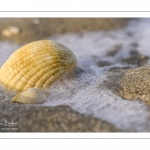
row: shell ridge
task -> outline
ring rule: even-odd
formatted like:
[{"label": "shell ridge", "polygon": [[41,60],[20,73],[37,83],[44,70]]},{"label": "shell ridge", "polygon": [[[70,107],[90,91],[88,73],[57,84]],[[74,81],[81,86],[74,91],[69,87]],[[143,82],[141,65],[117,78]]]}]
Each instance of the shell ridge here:
[{"label": "shell ridge", "polygon": [[57,42],[49,40],[42,40],[40,41],[36,41],[28,44],[16,50],[7,60],[3,65],[0,70],[0,87],[4,87],[8,90],[15,93],[14,96],[16,96],[15,98],[20,99],[20,100],[16,102],[30,103],[34,102],[39,104],[39,100],[42,104],[47,98],[47,96],[43,90],[49,88],[52,83],[59,79],[69,71],[76,67],[77,63],[76,57],[75,56],[71,50],[63,45]]},{"label": "shell ridge", "polygon": [[[59,59],[57,58],[57,59],[54,60],[59,60],[61,62],[54,63],[57,65],[62,64],[61,60],[62,61],[65,62],[65,60],[61,59]],[[44,63],[48,61],[44,61],[40,64],[37,64],[31,67],[36,68],[36,66],[43,64],[46,64]],[[44,69],[44,66],[40,66],[42,67],[42,69],[35,73],[33,73],[34,75],[37,74]],[[28,72],[24,75],[26,75],[30,74],[30,72]],[[69,63],[68,66],[70,66]],[[54,67],[53,65],[52,69]],[[50,63],[52,62],[47,62]],[[71,61],[70,63],[72,64]],[[49,67],[51,66],[46,66]],[[52,59],[52,61],[53,61],[53,60]],[[67,61],[67,63],[68,63],[68,62]],[[31,71],[32,71],[32,70],[31,69]],[[19,80],[20,80],[20,79],[19,78]]]},{"label": "shell ridge", "polygon": [[[38,81],[39,83],[39,80],[44,80],[42,79],[45,74],[39,78],[33,85],[34,87]],[[42,70],[46,68],[49,69],[50,66],[45,66],[47,67],[43,68],[36,73],[37,75],[40,71],[42,74]],[[54,71],[54,69],[60,68],[56,66],[54,66],[56,67],[52,70],[46,73],[49,74]],[[28,82],[32,82],[33,79],[34,81],[34,77],[35,75],[31,77],[28,81]],[[26,89],[26,85],[28,84],[24,85],[23,89]]]},{"label": "shell ridge", "polygon": [[[58,66],[44,66],[46,67],[41,67],[43,68],[39,70],[33,75],[36,75],[40,73],[41,72],[42,74],[43,69],[52,67],[56,68]],[[28,81],[32,80],[33,76],[28,80]],[[62,63],[57,63],[54,65],[58,65]],[[26,75],[27,75],[27,74],[26,73]],[[38,79],[39,79],[39,78],[38,77]]]},{"label": "shell ridge", "polygon": [[[53,75],[49,80],[47,80],[43,86],[44,88],[48,88],[46,87],[50,84],[51,86],[52,84],[55,80],[57,78],[58,81],[60,77],[64,76],[62,74],[66,71],[62,71],[61,70],[61,75],[59,75],[60,73],[56,73],[54,77]],[[58,79],[58,75],[59,77]]]},{"label": "shell ridge", "polygon": [[[58,71],[63,70],[65,71],[64,67],[58,67],[56,68],[55,68],[51,71],[50,71],[45,74],[36,82],[35,86],[41,83],[42,81],[43,83],[41,84],[45,84],[47,82],[48,78],[50,78],[56,75],[57,74],[53,74]],[[60,73],[60,75],[61,75],[61,74]],[[51,83],[50,82],[50,84],[51,84]],[[41,85],[41,87],[42,87],[42,86]]]},{"label": "shell ridge", "polygon": [[[32,66],[28,67],[28,70],[31,70],[27,72],[22,76],[27,76],[32,72],[33,72],[31,76],[35,74],[35,72],[33,70],[37,71],[36,70],[35,68],[40,65],[42,64],[36,64],[35,64]],[[16,79],[21,80],[21,76],[19,79],[17,75],[18,74],[20,74],[21,70],[20,72],[21,68],[17,73],[15,77]],[[12,81],[13,84],[14,80],[13,78],[10,83],[9,83],[10,85]],[[44,64],[45,64],[45,61],[44,61],[41,63]],[[44,66],[40,66],[43,68],[44,68]],[[49,63],[50,63],[50,62],[49,61]],[[8,68],[9,68],[9,67],[8,66]],[[40,71],[40,70],[39,69],[39,71]],[[10,73],[11,75],[11,72]]]},{"label": "shell ridge", "polygon": [[[51,58],[52,62],[54,58],[56,60],[56,59],[59,59],[60,60],[59,58],[56,57],[52,57],[53,55],[49,56],[49,53],[46,54],[47,57],[44,58]],[[36,57],[36,59],[34,59],[34,61],[32,61],[32,63],[36,62],[39,58],[41,58],[41,55],[39,55],[39,57]],[[23,71],[26,70],[24,65],[22,65],[22,67],[19,67],[21,71],[21,70]],[[72,63],[71,61],[68,60],[67,61],[65,59],[66,59],[66,57],[64,58],[65,61],[69,63]],[[11,66],[12,69],[12,65],[8,65]],[[41,60],[45,61],[44,59]],[[18,65],[21,64],[20,62]],[[8,62],[11,62],[11,61],[8,61]],[[21,61],[20,59],[19,61]],[[22,64],[24,64],[23,62]],[[27,71],[25,71],[26,73]],[[26,61],[26,60],[23,60]],[[32,66],[35,67],[35,66]],[[7,67],[10,68],[10,67]],[[11,70],[10,73],[11,73]],[[51,57],[52,57],[52,58]],[[68,58],[68,57],[67,57]],[[63,59],[62,59],[63,60]]]},{"label": "shell ridge", "polygon": [[[19,78],[18,76],[15,76],[15,78],[11,80],[12,81],[8,84],[10,85],[14,85],[12,84],[16,81],[17,83],[17,79],[19,82],[21,79],[22,82],[28,84],[22,80],[22,77]],[[41,70],[41,73],[43,69],[44,69],[46,68],[42,66],[42,69],[35,73],[34,71],[33,74],[34,76],[33,77],[39,73]],[[34,86],[34,83],[31,83],[32,79],[32,77],[29,77],[30,79],[28,83],[29,85]],[[30,71],[26,73],[23,75],[22,73],[23,77],[28,76],[29,73],[30,75]],[[57,59],[66,63],[65,59],[58,59],[57,57]],[[35,67],[42,64],[37,64],[35,65],[30,67],[37,68]],[[60,62],[55,64],[59,64],[58,65],[62,63],[63,62]],[[46,62],[43,61],[42,63],[44,64]],[[31,73],[33,70],[34,69],[31,69]],[[19,75],[21,72],[18,72]],[[47,66],[48,68],[51,66]],[[70,66],[69,63],[68,66]],[[53,65],[52,69],[54,67]],[[67,63],[68,63],[68,62],[67,61]],[[71,62],[70,61],[70,63],[71,63]],[[8,68],[9,68],[9,67],[8,66]],[[11,73],[11,72],[10,71],[10,73]],[[38,78],[38,77],[37,76],[37,78]],[[16,85],[17,87],[17,84]]]},{"label": "shell ridge", "polygon": [[[31,77],[27,77],[29,78],[29,80],[26,78],[27,81],[26,82],[21,79],[23,78],[19,78],[15,77],[14,80],[17,78],[18,80],[23,82],[24,84],[22,87],[23,90],[27,89],[25,88],[28,84],[28,86],[31,85],[29,86],[34,87],[36,83],[33,82],[33,79],[35,76],[36,75],[40,72],[42,73],[42,72],[45,68],[49,68],[51,66],[45,66],[47,67],[43,67],[42,69],[35,73],[32,74],[35,74]],[[42,77],[38,78],[38,76],[36,76],[38,82],[38,80]],[[20,82],[19,81],[16,85],[16,87],[17,87]],[[28,76],[27,73],[26,76]],[[24,78],[26,77],[24,76],[23,76]],[[10,84],[11,86],[11,83]]]}]

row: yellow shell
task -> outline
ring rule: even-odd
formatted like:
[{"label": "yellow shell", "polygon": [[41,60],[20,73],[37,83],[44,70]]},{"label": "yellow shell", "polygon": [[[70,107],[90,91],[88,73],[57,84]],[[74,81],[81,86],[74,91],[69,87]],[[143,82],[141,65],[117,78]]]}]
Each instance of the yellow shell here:
[{"label": "yellow shell", "polygon": [[[73,52],[63,45],[57,42],[49,40],[43,40],[39,41],[36,41],[28,44],[22,47],[15,51],[3,65],[0,70],[0,81],[2,86],[11,91],[14,91],[18,94],[11,100],[23,103],[42,103],[47,99],[48,95],[47,88],[49,88],[53,82],[54,82],[60,78],[66,73],[75,68],[77,64],[76,56],[72,53]],[[44,96],[40,96],[43,95],[44,93]],[[41,93],[40,95],[38,94]]]}]

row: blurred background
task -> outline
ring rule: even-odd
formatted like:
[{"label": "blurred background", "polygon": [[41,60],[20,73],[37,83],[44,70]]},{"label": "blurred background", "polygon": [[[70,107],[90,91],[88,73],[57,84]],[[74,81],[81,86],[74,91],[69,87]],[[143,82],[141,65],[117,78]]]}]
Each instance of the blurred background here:
[{"label": "blurred background", "polygon": [[6,40],[15,42],[19,44],[24,44],[37,40],[44,39],[50,36],[54,35],[58,35],[66,33],[82,33],[90,31],[94,31],[103,30],[107,31],[119,29],[125,27],[131,19],[125,18],[0,18],[0,40],[2,41]]}]

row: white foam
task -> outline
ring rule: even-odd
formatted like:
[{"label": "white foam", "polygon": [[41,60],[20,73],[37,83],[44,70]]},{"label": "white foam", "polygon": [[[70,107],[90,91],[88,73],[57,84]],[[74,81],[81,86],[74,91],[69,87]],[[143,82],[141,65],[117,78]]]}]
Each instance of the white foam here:
[{"label": "white foam", "polygon": [[16,43],[9,42],[5,41],[7,42],[0,42],[0,68],[2,65],[9,57],[15,50],[19,48],[19,45],[15,44]]},{"label": "white foam", "polygon": [[[125,131],[150,131],[149,116],[150,118],[149,108],[144,102],[136,100],[134,101],[125,100],[115,95],[110,91],[102,87],[102,83],[105,79],[106,71],[110,68],[116,66],[120,67],[127,66],[127,64],[123,64],[119,61],[123,58],[127,58],[131,49],[135,48],[132,44],[137,43],[136,50],[145,55],[150,56],[150,48],[149,44],[150,34],[150,19],[139,19],[131,22],[127,27],[127,28],[114,31],[102,31],[79,34],[69,34],[58,36],[53,36],[48,39],[57,41],[67,46],[73,51],[77,58],[78,64],[84,70],[77,77],[73,77],[69,79],[65,78],[58,82],[53,85],[50,89],[51,93],[48,101],[41,105],[44,106],[49,106],[68,105],[73,109],[79,112],[87,115],[91,114],[98,118],[105,120],[113,124],[119,128]],[[0,64],[2,64],[15,49],[20,46],[10,43],[4,42],[0,42],[1,53],[0,58]],[[105,60],[111,62],[112,64],[111,66],[103,67],[97,67],[95,60]],[[113,50],[115,46],[120,46],[120,51],[114,56],[106,56],[107,53]]]}]

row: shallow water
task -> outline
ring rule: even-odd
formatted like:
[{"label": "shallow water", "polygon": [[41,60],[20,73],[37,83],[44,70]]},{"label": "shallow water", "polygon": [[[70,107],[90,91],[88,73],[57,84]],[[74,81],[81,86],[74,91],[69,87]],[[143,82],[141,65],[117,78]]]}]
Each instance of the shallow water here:
[{"label": "shallow water", "polygon": [[[150,34],[150,19],[142,19],[133,21],[124,29],[113,31],[103,31],[93,32],[81,34],[69,34],[58,36],[53,36],[48,39],[55,40],[65,45],[71,49],[77,57],[78,63],[79,68],[76,75],[69,78],[64,77],[63,79],[53,85],[50,90],[51,92],[50,96],[43,106],[49,106],[68,105],[73,109],[81,113],[94,115],[96,117],[109,122],[113,124],[117,127],[125,131],[150,131],[150,126],[149,122],[150,118],[150,111],[149,107],[144,102],[137,100],[131,101],[123,99],[118,96],[114,94],[109,90],[103,87],[103,81],[106,80],[107,71],[111,68],[118,67],[120,68],[127,67],[133,68],[138,66],[135,64],[131,64],[123,63],[121,60],[129,57],[131,51],[138,51],[139,53],[150,57],[150,48],[149,44]],[[21,46],[13,43],[7,42],[0,42],[0,49],[1,53],[0,58],[0,67],[15,49]],[[101,67],[99,65],[100,61],[107,61],[109,65]],[[116,53],[110,54],[113,50]],[[149,60],[146,64],[150,64]]]}]

